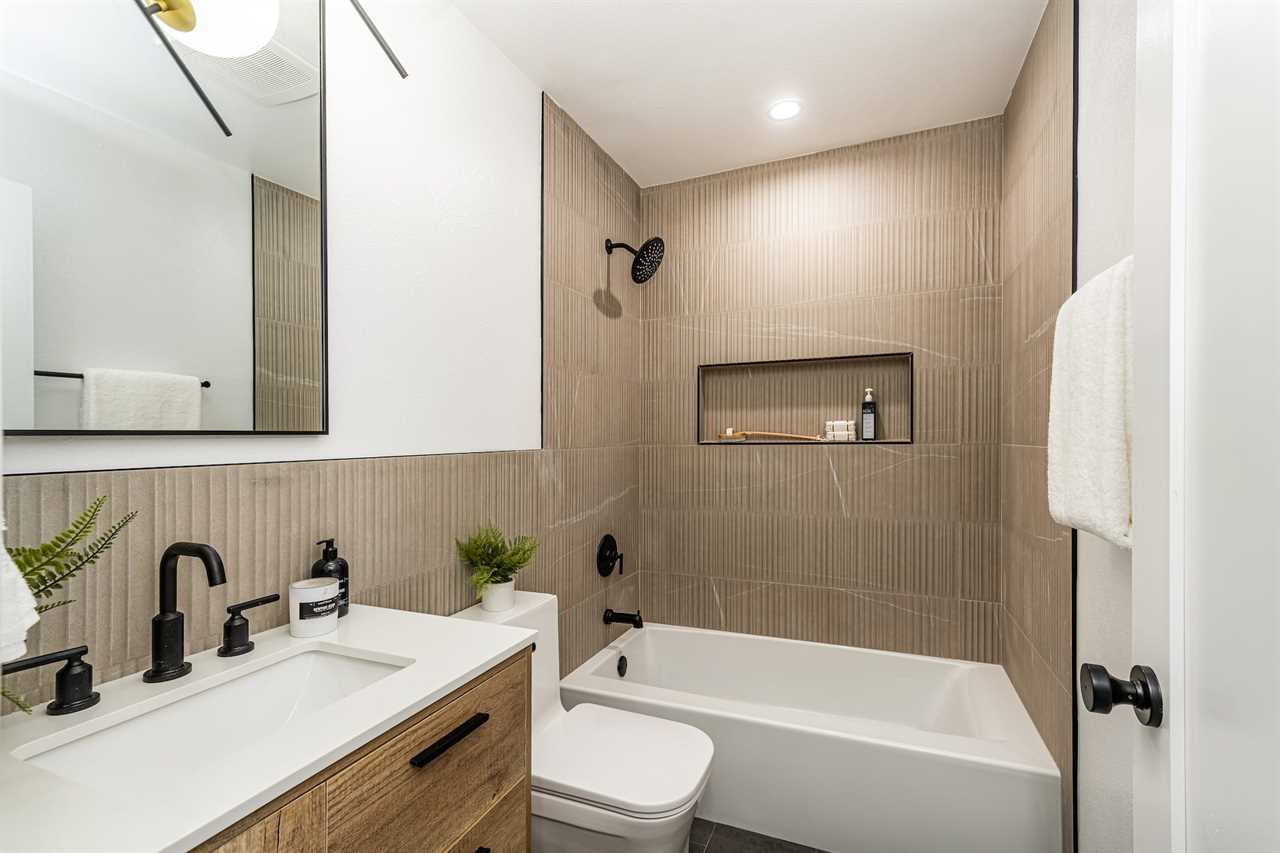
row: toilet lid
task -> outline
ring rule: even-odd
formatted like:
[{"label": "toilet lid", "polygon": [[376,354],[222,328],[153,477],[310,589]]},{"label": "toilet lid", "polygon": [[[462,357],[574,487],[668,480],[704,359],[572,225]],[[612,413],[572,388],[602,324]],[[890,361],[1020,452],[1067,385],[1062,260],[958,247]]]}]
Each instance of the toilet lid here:
[{"label": "toilet lid", "polygon": [[534,737],[532,761],[533,788],[639,817],[657,817],[684,808],[698,796],[709,773],[714,744],[703,731],[682,723],[592,704],[582,704],[563,714]]}]

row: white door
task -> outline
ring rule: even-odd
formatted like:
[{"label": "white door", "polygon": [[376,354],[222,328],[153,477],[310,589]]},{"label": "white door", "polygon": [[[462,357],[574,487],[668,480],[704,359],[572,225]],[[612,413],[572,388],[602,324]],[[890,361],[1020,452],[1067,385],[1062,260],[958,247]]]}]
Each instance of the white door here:
[{"label": "white door", "polygon": [[1272,0],[1138,0],[1135,117],[1135,331],[1134,538],[1132,586],[1132,662],[1154,668],[1164,689],[1165,719],[1161,728],[1134,726],[1132,754],[1133,848],[1136,853],[1280,851],[1280,5]]}]

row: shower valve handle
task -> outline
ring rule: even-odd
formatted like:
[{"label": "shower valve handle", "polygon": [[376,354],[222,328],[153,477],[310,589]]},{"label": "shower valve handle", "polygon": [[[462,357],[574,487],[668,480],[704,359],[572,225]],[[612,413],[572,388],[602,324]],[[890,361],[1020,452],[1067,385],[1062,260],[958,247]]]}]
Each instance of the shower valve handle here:
[{"label": "shower valve handle", "polygon": [[624,556],[618,549],[615,537],[611,534],[605,534],[599,542],[596,557],[596,567],[600,576],[605,577],[611,575],[616,564],[620,575],[624,573]]}]

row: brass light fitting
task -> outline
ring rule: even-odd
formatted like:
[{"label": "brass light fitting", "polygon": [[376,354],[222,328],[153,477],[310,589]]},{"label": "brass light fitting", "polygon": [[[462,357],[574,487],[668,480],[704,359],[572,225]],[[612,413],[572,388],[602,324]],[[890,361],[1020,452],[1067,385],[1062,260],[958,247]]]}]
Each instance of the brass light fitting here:
[{"label": "brass light fitting", "polygon": [[172,29],[182,32],[191,32],[196,26],[196,15],[195,10],[190,0],[156,0],[146,8],[147,13],[155,17]]}]

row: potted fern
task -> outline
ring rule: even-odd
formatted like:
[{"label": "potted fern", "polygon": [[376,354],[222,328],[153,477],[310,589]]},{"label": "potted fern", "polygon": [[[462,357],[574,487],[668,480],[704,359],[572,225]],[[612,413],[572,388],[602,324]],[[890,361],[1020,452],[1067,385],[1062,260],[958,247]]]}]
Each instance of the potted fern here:
[{"label": "potted fern", "polygon": [[504,611],[514,606],[514,576],[533,559],[539,544],[532,536],[518,536],[509,542],[499,529],[489,524],[481,528],[468,539],[456,541],[458,553],[470,572],[470,580],[480,599],[482,608],[487,611]]},{"label": "potted fern", "polygon": [[[94,564],[106,554],[127,526],[138,515],[137,511],[131,511],[94,538],[88,538],[94,532],[108,496],[99,496],[81,513],[70,526],[43,544],[33,547],[12,546],[5,549],[21,574],[36,601],[35,613],[39,614],[74,603],[71,598],[54,598],[78,573]],[[31,713],[31,706],[20,694],[0,685],[0,697],[27,713]]]}]

